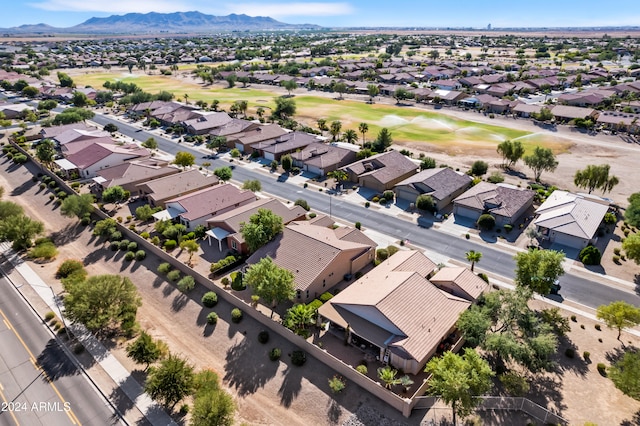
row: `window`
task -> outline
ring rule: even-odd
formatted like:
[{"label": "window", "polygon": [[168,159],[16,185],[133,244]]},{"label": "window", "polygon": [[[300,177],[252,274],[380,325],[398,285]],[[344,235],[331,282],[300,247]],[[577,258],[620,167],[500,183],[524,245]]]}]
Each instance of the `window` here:
[{"label": "window", "polygon": [[231,247],[235,250],[237,250],[237,242],[235,240],[231,240]]}]

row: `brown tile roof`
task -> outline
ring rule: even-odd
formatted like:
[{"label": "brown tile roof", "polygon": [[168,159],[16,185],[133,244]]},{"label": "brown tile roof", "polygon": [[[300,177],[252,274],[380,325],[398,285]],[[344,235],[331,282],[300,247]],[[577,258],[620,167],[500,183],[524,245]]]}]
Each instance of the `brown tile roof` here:
[{"label": "brown tile roof", "polygon": [[216,136],[234,136],[241,133],[246,130],[255,128],[259,126],[258,124],[252,122],[247,120],[237,119],[232,119],[231,121],[221,126],[215,128],[209,131],[209,134]]},{"label": "brown tile roof", "polygon": [[209,114],[203,115],[197,118],[186,120],[183,124],[188,127],[192,127],[196,131],[200,130],[211,129],[225,125],[233,120],[226,112],[215,112]]},{"label": "brown tile roof", "polygon": [[471,208],[475,210],[486,211],[492,214],[507,217],[511,217],[520,210],[523,205],[532,203],[535,193],[531,190],[502,185],[497,185],[487,182],[480,182],[458,197],[454,201],[455,204]]},{"label": "brown tile roof", "polygon": [[428,281],[422,274],[431,267],[424,268],[419,272],[411,271],[409,265],[417,265],[421,263],[434,264],[420,252],[410,251],[399,251],[335,296],[326,304],[320,307],[319,312],[322,316],[343,326],[349,325],[354,333],[384,348],[388,346],[421,362],[432,352],[455,324],[460,314],[470,306],[470,302],[451,295],[439,289]]},{"label": "brown tile roof", "polygon": [[585,118],[592,115],[597,111],[591,108],[585,108],[572,106],[560,105],[556,105],[551,109],[551,113],[556,117],[573,119],[576,118]]},{"label": "brown tile roof", "polygon": [[82,139],[71,142],[62,145],[60,149],[62,154],[67,157],[80,151],[94,144],[101,144],[116,145],[116,141],[109,136],[105,137],[95,138]]},{"label": "brown tile roof", "polygon": [[430,281],[440,287],[442,284],[453,284],[458,287],[470,297],[465,297],[465,299],[471,298],[471,300],[477,299],[480,295],[488,286],[486,282],[467,268],[463,267],[446,267],[439,270],[434,276],[430,278]]},{"label": "brown tile roof", "polygon": [[123,154],[131,158],[146,156],[150,155],[150,152],[146,148],[141,148],[134,144],[128,145],[120,145],[100,143],[94,143],[67,157],[68,160],[74,164],[80,169],[84,169],[113,154]]},{"label": "brown tile roof", "polygon": [[270,125],[262,125],[256,128],[247,130],[228,138],[229,140],[238,142],[247,145],[256,144],[263,141],[281,136],[288,132],[277,124],[272,124]]},{"label": "brown tile roof", "polygon": [[140,189],[149,194],[152,199],[156,201],[165,200],[168,198],[177,196],[184,193],[193,191],[216,184],[220,181],[215,176],[207,177],[197,170],[188,170],[175,175],[156,179],[137,185]]},{"label": "brown tile roof", "polygon": [[211,228],[218,227],[222,227],[230,232],[238,232],[242,222],[249,222],[251,216],[257,213],[258,209],[267,209],[271,211],[275,214],[281,217],[285,225],[290,222],[306,215],[306,211],[301,206],[294,206],[290,208],[278,200],[270,198],[265,198],[258,200],[217,216],[208,220],[207,223]]},{"label": "brown tile roof", "polygon": [[302,132],[295,131],[297,132],[286,133],[274,139],[261,142],[254,146],[254,149],[258,149],[268,153],[272,153],[276,154],[290,152],[304,148],[309,145],[320,140],[317,136]]},{"label": "brown tile roof", "polygon": [[67,131],[75,129],[77,130],[92,131],[97,131],[98,129],[94,126],[89,126],[84,123],[73,123],[65,125],[58,126],[46,127],[42,128],[41,133],[44,138],[48,138],[53,139],[57,136]]},{"label": "brown tile roof", "polygon": [[387,183],[409,172],[418,168],[416,164],[398,151],[392,150],[387,152],[381,153],[348,165],[342,168],[349,173],[355,174],[359,178],[365,176],[370,176],[382,183]]},{"label": "brown tile roof", "polygon": [[149,161],[133,161],[124,163],[113,167],[102,169],[96,174],[106,180],[100,185],[104,188],[119,185],[121,186],[132,183],[151,180],[157,178],[175,174],[180,172],[180,169],[168,166],[166,162],[159,162],[156,160]]},{"label": "brown tile roof", "polygon": [[284,228],[283,232],[272,241],[255,252],[246,262],[250,265],[256,263],[261,259],[267,256],[271,257],[277,265],[288,270],[293,273],[297,290],[305,291],[324,271],[332,268],[333,262],[344,256],[349,260],[362,254],[371,249],[372,246],[339,239],[334,230],[323,226],[312,225],[307,222],[293,222]]},{"label": "brown tile roof", "polygon": [[166,203],[178,204],[185,210],[179,215],[186,220],[195,220],[211,214],[213,215],[239,204],[245,204],[256,199],[255,193],[247,190],[241,190],[229,183],[204,189],[176,198],[167,201]]},{"label": "brown tile roof", "polygon": [[302,162],[308,166],[315,167],[322,169],[337,165],[339,167],[351,159],[355,160],[356,156],[355,152],[347,149],[319,142],[310,144],[301,150],[293,153],[291,155],[294,160]]},{"label": "brown tile roof", "polygon": [[471,177],[465,174],[458,173],[448,167],[446,168],[426,169],[396,184],[395,187],[404,186],[409,186],[422,194],[426,194],[431,196],[437,201],[444,199],[462,188],[468,187],[472,181]]}]

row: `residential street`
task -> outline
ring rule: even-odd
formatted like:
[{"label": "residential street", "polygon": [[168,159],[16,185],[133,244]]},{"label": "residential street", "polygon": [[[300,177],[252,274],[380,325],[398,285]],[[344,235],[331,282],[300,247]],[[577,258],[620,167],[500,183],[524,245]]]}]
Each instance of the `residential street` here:
[{"label": "residential street", "polygon": [[[483,253],[482,261],[477,268],[511,280],[515,269],[513,254],[490,246],[459,238],[432,228],[420,227],[410,222],[395,218],[377,211],[347,202],[337,196],[333,196],[330,207],[329,195],[311,188],[307,189],[285,182],[281,182],[268,175],[241,167],[236,167],[233,172],[233,179],[240,182],[250,179],[259,179],[264,192],[292,201],[298,198],[305,198],[311,207],[316,210],[336,217],[351,223],[358,221],[365,227],[371,228],[400,240],[410,240],[411,244],[431,250],[456,260],[466,262],[465,253],[470,250],[475,250]],[[559,279],[562,286],[561,297],[551,296],[554,300],[559,301],[563,298],[593,309],[616,300],[623,300],[640,307],[640,296],[630,288],[627,292],[617,286],[608,285],[605,279],[587,279],[569,272]],[[158,142],[159,149],[173,155],[179,151],[186,151],[195,154],[197,164],[207,161],[212,164],[211,168],[230,165],[226,160],[203,160],[203,152],[184,144],[135,127],[129,124],[106,115],[96,114],[93,120],[102,126],[110,122],[118,125],[118,131],[126,136],[142,141],[152,137]]]}]

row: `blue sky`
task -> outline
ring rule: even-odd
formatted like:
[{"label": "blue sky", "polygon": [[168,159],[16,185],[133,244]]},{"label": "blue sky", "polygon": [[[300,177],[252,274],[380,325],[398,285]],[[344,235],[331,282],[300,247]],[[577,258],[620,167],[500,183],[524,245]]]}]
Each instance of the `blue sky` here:
[{"label": "blue sky", "polygon": [[230,13],[242,13],[252,16],[270,16],[286,23],[309,23],[332,27],[357,26],[383,26],[466,27],[483,28],[490,24],[495,27],[588,26],[640,25],[640,6],[637,0],[611,0],[606,2],[587,0],[579,2],[564,0],[509,1],[499,0],[484,1],[474,0],[442,1],[426,0],[337,0],[333,1],[317,0],[310,1],[300,0],[71,0],[4,0],[0,17],[0,27],[8,27],[30,24],[44,23],[60,27],[72,26],[80,23],[91,17],[101,17],[115,14],[156,12],[197,11],[217,15],[226,15]]}]

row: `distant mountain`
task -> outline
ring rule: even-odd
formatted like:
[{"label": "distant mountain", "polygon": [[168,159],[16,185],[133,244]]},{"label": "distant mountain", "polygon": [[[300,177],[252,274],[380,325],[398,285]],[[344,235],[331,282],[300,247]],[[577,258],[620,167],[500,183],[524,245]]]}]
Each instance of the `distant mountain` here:
[{"label": "distant mountain", "polygon": [[56,28],[45,24],[29,25],[24,25],[7,29],[0,29],[1,33],[63,33],[86,34],[98,33],[102,34],[163,33],[208,33],[222,31],[242,31],[318,29],[323,27],[310,24],[289,24],[281,22],[269,17],[252,17],[242,14],[232,14],[225,16],[213,16],[195,11],[191,12],[161,13],[152,12],[144,14],[138,13],[131,13],[123,15],[114,15],[104,18],[92,18],[78,25],[67,28]]}]

